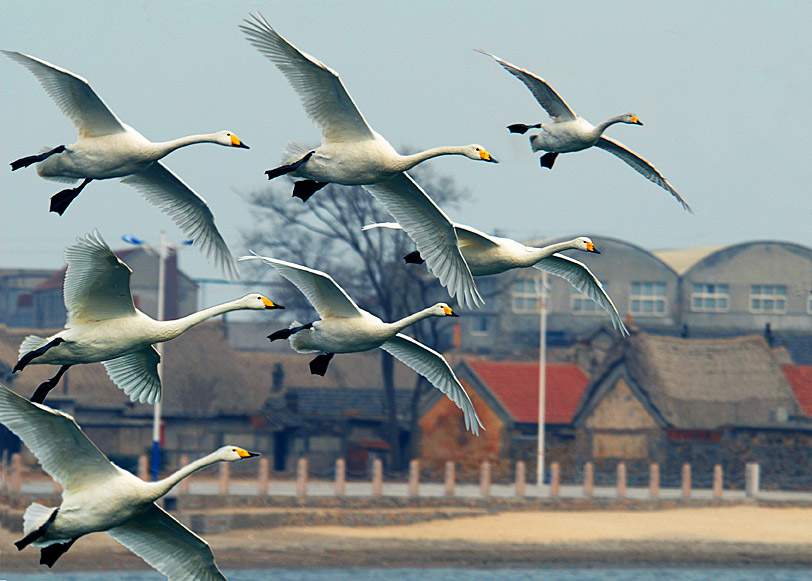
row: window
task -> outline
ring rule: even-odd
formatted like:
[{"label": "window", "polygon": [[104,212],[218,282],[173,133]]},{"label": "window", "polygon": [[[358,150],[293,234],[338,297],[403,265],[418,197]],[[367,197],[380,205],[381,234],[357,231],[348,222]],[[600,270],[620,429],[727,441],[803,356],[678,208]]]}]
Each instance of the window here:
[{"label": "window", "polygon": [[[594,301],[587,296],[577,291],[576,291],[571,294],[571,311],[575,314],[603,314],[604,312],[602,308]],[[608,296],[609,293],[609,287],[608,283],[603,283],[603,287]]]},{"label": "window", "polygon": [[726,284],[704,283],[694,283],[691,298],[691,311],[718,312],[726,312],[729,308],[729,286]]},{"label": "window", "polygon": [[516,280],[512,286],[512,309],[514,313],[539,313],[539,296],[537,280],[536,278]]},{"label": "window", "polygon": [[785,285],[771,285],[753,284],[750,288],[750,311],[756,313],[785,313],[787,304],[787,289]]},{"label": "window", "polygon": [[490,322],[489,317],[483,316],[472,317],[471,324],[471,333],[473,334],[482,335],[487,334],[490,329]]},{"label": "window", "polygon": [[629,312],[634,315],[664,316],[666,313],[666,283],[662,282],[632,282],[629,303],[630,305]]}]

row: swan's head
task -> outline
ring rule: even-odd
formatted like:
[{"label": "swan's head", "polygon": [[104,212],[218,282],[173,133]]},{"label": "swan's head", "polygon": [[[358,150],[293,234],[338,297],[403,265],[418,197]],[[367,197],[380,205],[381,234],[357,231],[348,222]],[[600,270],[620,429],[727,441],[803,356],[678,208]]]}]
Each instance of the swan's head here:
[{"label": "swan's head", "polygon": [[464,148],[464,155],[472,159],[479,161],[484,161],[494,163],[498,163],[497,159],[491,156],[489,152],[481,145],[473,144]]},{"label": "swan's head", "polygon": [[250,294],[239,299],[240,308],[245,309],[263,310],[268,309],[283,309],[286,307],[274,303],[269,299],[259,294]]},{"label": "swan's head", "polygon": [[225,146],[249,149],[249,147],[242,142],[232,131],[224,130],[214,134],[214,142]]},{"label": "swan's head", "polygon": [[572,247],[575,249],[581,250],[592,253],[600,254],[591,239],[587,237],[580,237],[572,240]]},{"label": "swan's head", "polygon": [[621,116],[621,122],[629,124],[641,125],[642,126],[643,124],[635,114],[629,113]]},{"label": "swan's head", "polygon": [[259,453],[251,452],[239,447],[227,445],[220,448],[214,453],[219,461],[233,462],[248,458],[261,456]]},{"label": "swan's head", "polygon": [[445,303],[438,303],[431,307],[433,316],[445,317],[446,316],[455,317],[459,316],[452,310],[450,306]]}]

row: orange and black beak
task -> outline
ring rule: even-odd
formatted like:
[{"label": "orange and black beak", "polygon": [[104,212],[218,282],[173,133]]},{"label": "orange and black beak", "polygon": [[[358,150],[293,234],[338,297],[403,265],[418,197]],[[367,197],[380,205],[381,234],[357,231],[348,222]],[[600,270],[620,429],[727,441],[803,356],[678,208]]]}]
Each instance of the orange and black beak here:
[{"label": "orange and black beak", "polygon": [[251,149],[247,145],[242,142],[241,141],[237,136],[232,134],[231,137],[231,142],[233,147],[243,148],[247,149]]},{"label": "orange and black beak", "polygon": [[239,458],[244,458],[257,457],[262,455],[259,453],[252,452],[242,449],[237,449],[237,454],[241,457]]},{"label": "orange and black beak", "polygon": [[600,254],[600,251],[598,251],[592,242],[588,242],[587,245],[587,251],[593,253]]},{"label": "orange and black beak", "polygon": [[264,297],[262,297],[262,301],[265,306],[266,309],[283,309],[286,307],[274,303],[270,300]]}]

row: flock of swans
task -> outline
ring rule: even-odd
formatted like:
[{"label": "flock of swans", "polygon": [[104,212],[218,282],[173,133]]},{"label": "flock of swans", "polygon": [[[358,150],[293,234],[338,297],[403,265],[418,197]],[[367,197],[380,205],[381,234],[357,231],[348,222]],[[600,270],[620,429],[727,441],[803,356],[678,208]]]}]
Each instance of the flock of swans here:
[{"label": "flock of swans", "polygon": [[[239,460],[259,455],[228,445],[156,482],[145,482],[111,463],[69,416],[43,404],[49,392],[72,365],[102,361],[111,380],[133,400],[151,404],[161,401],[161,380],[156,369],[160,357],[153,344],[172,339],[213,316],[235,310],[285,308],[256,293],[170,321],[153,320],[134,306],[130,286],[131,271],[95,230],[65,249],[64,303],[68,314],[65,329],[47,338],[30,335],[22,342],[14,373],[36,364],[59,365],[59,371],[36,389],[29,402],[0,384],[0,421],[23,440],[49,474],[63,486],[63,501],[57,509],[33,503],[24,514],[24,537],[15,544],[21,550],[30,544],[41,549],[41,563],[51,566],[80,536],[103,530],[170,579],[223,579],[208,544],[154,503],[182,479],[209,464]],[[473,277],[498,274],[511,269],[533,267],[560,276],[606,311],[618,332],[629,334],[603,285],[584,264],[559,252],[569,249],[598,253],[591,239],[584,237],[538,249],[455,223],[406,172],[419,163],[438,156],[461,155],[480,162],[498,162],[482,145],[436,147],[413,155],[402,155],[369,126],[336,72],[290,43],[259,14],[250,16],[240,27],[249,42],[277,67],[300,97],[306,113],[322,132],[322,144],[313,150],[291,142],[285,150],[281,165],[265,172],[269,180],[286,174],[294,179],[293,195],[305,202],[326,184],[360,185],[384,205],[396,222],[369,225],[365,228],[403,229],[418,248],[405,261],[423,264],[461,305],[474,308],[483,304]],[[217,228],[213,214],[205,200],[160,161],[175,149],[202,142],[249,149],[232,131],[193,135],[165,142],[151,142],[118,118],[83,78],[34,56],[2,51],[29,70],[78,131],[78,141],[13,161],[12,171],[34,165],[42,178],[81,183],[52,196],[50,210],[61,215],[92,180],[118,178],[135,188],[174,221],[229,278],[238,278],[237,263]],[[312,268],[252,253],[239,259],[262,261],[298,288],[316,310],[320,319],[306,324],[297,323],[268,335],[269,340],[287,339],[296,352],[316,354],[309,367],[313,374],[324,375],[334,354],[366,351],[380,347],[426,378],[461,409],[467,429],[476,434],[484,428],[469,397],[442,355],[401,332],[423,318],[458,316],[448,304],[441,302],[389,324],[359,307],[328,274]],[[552,119],[551,123],[509,125],[511,133],[539,130],[530,137],[532,151],[544,151],[540,165],[551,169],[557,155],[596,146],[609,151],[671,194],[688,212],[691,208],[652,164],[602,133],[614,123],[643,124],[632,114],[618,116],[594,126],[575,114],[544,80],[489,53],[485,53],[524,83]]]}]

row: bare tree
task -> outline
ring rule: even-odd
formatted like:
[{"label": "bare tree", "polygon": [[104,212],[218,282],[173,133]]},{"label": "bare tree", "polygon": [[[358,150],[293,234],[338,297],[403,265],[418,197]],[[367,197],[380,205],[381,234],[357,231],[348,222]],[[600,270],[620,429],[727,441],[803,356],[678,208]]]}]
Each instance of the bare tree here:
[{"label": "bare tree", "polygon": [[[327,272],[341,284],[359,305],[387,321],[394,321],[439,300],[450,301],[444,290],[425,268],[406,265],[401,258],[414,249],[414,245],[403,233],[377,229],[362,232],[362,227],[372,223],[392,220],[382,205],[361,187],[327,186],[306,203],[290,198],[290,184],[272,185],[249,196],[250,203],[255,206],[256,221],[253,228],[244,234],[246,246],[260,253],[293,261]],[[394,359],[381,350],[381,369],[388,419],[387,438],[391,446],[393,468],[401,469],[403,464],[399,441],[399,427],[394,384]],[[451,178],[434,176],[428,168],[422,168],[415,176],[440,207],[455,205],[465,194],[458,189]],[[425,320],[410,329],[409,333],[441,350],[437,321]],[[308,317],[312,317],[312,309],[298,292],[291,290],[290,296],[284,296],[279,301]],[[417,381],[409,416],[413,434],[416,426],[416,404],[423,382]]]}]

